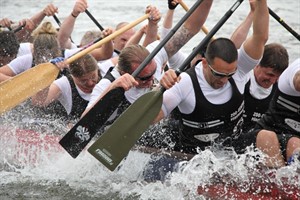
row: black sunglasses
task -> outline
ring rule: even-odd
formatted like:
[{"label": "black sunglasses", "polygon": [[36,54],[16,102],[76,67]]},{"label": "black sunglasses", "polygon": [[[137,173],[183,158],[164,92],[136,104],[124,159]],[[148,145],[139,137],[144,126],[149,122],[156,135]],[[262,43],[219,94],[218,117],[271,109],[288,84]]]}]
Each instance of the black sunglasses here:
[{"label": "black sunglasses", "polygon": [[156,71],[155,69],[150,75],[144,77],[140,77],[138,76],[134,78],[137,79],[141,81],[147,81],[152,78],[153,74],[154,75]]},{"label": "black sunglasses", "polygon": [[213,69],[211,65],[209,63],[208,65],[210,69],[212,74],[216,77],[222,78],[226,77],[229,78],[233,76],[236,72],[236,69],[234,72],[226,73],[219,72]]}]

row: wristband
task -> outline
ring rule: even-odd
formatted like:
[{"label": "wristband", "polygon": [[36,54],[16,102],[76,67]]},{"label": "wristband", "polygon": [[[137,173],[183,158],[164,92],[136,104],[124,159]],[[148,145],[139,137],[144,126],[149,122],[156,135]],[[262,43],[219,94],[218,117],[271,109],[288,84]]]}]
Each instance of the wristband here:
[{"label": "wristband", "polygon": [[73,13],[72,11],[71,15],[72,17],[77,18],[78,14],[76,17]]}]

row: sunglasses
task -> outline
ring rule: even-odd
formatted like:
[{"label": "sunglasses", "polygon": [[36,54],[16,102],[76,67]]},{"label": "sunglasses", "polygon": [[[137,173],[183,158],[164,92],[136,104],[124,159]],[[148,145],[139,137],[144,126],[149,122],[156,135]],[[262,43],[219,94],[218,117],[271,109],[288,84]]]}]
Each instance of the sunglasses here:
[{"label": "sunglasses", "polygon": [[209,64],[208,65],[210,69],[212,71],[210,72],[214,75],[213,76],[220,78],[224,78],[225,77],[229,78],[233,76],[236,72],[236,69],[234,72],[226,73],[219,72],[213,69],[211,65]]},{"label": "sunglasses", "polygon": [[149,75],[144,77],[140,77],[138,76],[134,78],[141,81],[147,81],[151,79],[154,74],[155,74],[156,70],[155,70]]}]

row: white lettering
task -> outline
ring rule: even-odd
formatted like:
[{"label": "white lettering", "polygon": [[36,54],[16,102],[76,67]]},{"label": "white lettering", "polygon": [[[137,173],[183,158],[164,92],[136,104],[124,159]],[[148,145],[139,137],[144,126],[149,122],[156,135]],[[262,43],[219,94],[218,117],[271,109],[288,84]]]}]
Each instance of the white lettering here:
[{"label": "white lettering", "polygon": [[95,152],[96,153],[102,158],[110,165],[113,165],[113,160],[107,155],[102,151],[109,152],[105,149],[103,149],[103,151],[99,149],[96,149]]}]

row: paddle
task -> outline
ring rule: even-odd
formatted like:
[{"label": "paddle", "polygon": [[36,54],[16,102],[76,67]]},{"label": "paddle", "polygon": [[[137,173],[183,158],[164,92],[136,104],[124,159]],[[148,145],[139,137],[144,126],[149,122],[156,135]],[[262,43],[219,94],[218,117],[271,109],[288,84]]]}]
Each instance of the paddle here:
[{"label": "paddle", "polygon": [[[182,1],[179,3],[185,11],[188,11],[189,9],[187,5]],[[207,35],[209,32],[207,28],[203,25],[201,28],[202,31]],[[216,38],[212,37],[213,40]]]},{"label": "paddle", "polygon": [[97,26],[102,32],[104,29],[93,16],[86,8],[85,12],[90,18]]},{"label": "paddle", "polygon": [[[91,108],[72,128],[59,142],[64,149],[73,157],[76,158],[80,153],[103,126],[107,120],[118,107],[125,98],[123,88],[117,88],[110,91]],[[133,77],[137,76],[146,66],[154,57],[167,42],[175,33],[179,28],[193,12],[200,4],[204,0],[198,0],[197,2],[183,17],[172,29],[166,36],[158,45],[146,58],[132,74]]]},{"label": "paddle", "polygon": [[16,33],[24,28],[26,24],[22,25],[13,30],[11,30],[15,33]]},{"label": "paddle", "polygon": [[[100,137],[96,142],[91,145],[88,151],[90,153],[111,171],[113,171],[128,153],[135,143],[149,126],[158,114],[161,108],[165,89],[162,87],[157,91],[152,91],[142,96],[138,99],[124,112],[120,116]],[[197,54],[202,49],[208,44],[212,37],[221,27],[244,0],[238,0],[225,14],[221,19],[185,60],[177,70],[177,74],[180,74],[182,69],[186,67]]]},{"label": "paddle", "polygon": [[54,14],[53,17],[56,22],[60,28],[61,24],[61,23],[57,16]]},{"label": "paddle", "polygon": [[269,11],[269,14],[275,19],[285,28],[295,37],[300,41],[300,35],[296,32],[288,25],[285,22],[282,18],[281,18],[274,12],[269,8],[268,7]]},{"label": "paddle", "polygon": [[[55,80],[58,75],[59,70],[54,64],[50,63],[43,63],[29,69],[24,72],[17,75],[1,83],[0,84],[0,114],[1,114],[9,110],[48,86]],[[149,17],[149,14],[145,14],[145,15],[139,18],[135,21],[127,25],[116,31],[110,35],[104,38],[98,42],[86,48],[70,57],[65,61],[67,64],[71,63],[77,59],[97,48],[103,44],[111,40],[117,36],[130,29],[143,21]]]}]

